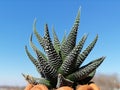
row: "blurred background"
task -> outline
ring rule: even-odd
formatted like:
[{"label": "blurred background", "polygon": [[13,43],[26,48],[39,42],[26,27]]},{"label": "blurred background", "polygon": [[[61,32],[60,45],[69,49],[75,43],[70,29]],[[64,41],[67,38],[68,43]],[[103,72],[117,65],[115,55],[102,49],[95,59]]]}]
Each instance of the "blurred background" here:
[{"label": "blurred background", "polygon": [[[27,83],[22,76],[21,73],[30,74],[37,77],[40,77],[34,66],[26,55],[24,47],[27,45],[30,52],[34,55],[34,53],[29,45],[29,42],[30,34],[33,33],[33,22],[36,17],[37,21],[37,26],[36,26],[39,33],[43,36],[44,34],[44,26],[47,22],[51,34],[52,28],[54,26],[56,33],[61,41],[65,31],[66,31],[67,36],[70,31],[74,22],[76,16],[79,8],[81,7],[81,13],[79,30],[77,38],[77,41],[79,41],[83,34],[87,33],[88,34],[89,34],[88,38],[83,49],[85,49],[98,33],[99,37],[98,42],[97,42],[95,47],[88,57],[84,63],[85,64],[86,64],[93,60],[102,56],[106,56],[105,60],[97,70],[94,80],[102,89],[100,90],[119,90],[120,86],[120,56],[119,58],[120,50],[120,1],[118,0],[70,0],[59,0],[61,1],[51,0],[49,1],[47,0],[0,0],[0,72],[0,85],[2,89],[0,89],[1,90],[7,86],[10,90],[11,85],[15,89],[19,87],[24,87]],[[41,49],[37,41],[33,35],[33,42]]]}]

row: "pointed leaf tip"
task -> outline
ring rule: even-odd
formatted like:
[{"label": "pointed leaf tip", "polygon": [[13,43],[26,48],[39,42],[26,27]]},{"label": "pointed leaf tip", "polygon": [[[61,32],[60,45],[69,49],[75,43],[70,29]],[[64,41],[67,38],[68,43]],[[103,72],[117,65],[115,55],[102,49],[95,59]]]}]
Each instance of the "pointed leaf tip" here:
[{"label": "pointed leaf tip", "polygon": [[76,19],[79,20],[80,19],[81,11],[81,6],[78,11]]},{"label": "pointed leaf tip", "polygon": [[21,73],[24,78],[25,76],[25,74]]},{"label": "pointed leaf tip", "polygon": [[37,21],[35,17],[33,24],[33,31],[36,31],[36,21]]}]

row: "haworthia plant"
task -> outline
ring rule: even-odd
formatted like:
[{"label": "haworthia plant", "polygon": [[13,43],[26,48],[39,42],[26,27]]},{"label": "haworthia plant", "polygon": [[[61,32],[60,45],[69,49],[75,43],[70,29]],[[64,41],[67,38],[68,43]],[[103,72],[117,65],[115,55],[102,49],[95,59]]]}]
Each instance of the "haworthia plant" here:
[{"label": "haworthia plant", "polygon": [[87,47],[86,49],[82,51],[82,49],[86,40],[88,36],[89,35],[84,35],[77,45],[76,44],[76,39],[78,31],[78,28],[80,20],[80,10],[79,10],[73,26],[68,36],[64,35],[62,42],[60,42],[54,28],[52,29],[53,35],[53,42],[49,34],[49,29],[47,24],[45,24],[45,33],[43,37],[39,34],[36,28],[36,21],[35,21],[33,26],[34,32],[34,34],[36,37],[39,43],[43,48],[46,54],[43,53],[40,49],[36,47],[32,40],[32,37],[33,35],[31,35],[30,40],[30,45],[33,49],[37,57],[36,58],[32,56],[32,55],[28,50],[26,45],[25,48],[27,55],[32,62],[35,66],[38,72],[39,73],[41,74],[41,78],[31,77],[33,76],[23,74],[23,75],[28,82],[32,84],[43,84],[47,86],[49,87],[47,88],[57,88],[66,85],[73,87],[78,84],[84,84],[89,83],[90,80],[94,77],[97,67],[102,63],[105,58],[106,57],[102,57],[92,61],[86,65],[85,65],[81,67],[81,65],[87,57],[95,45],[98,39],[98,34],[95,38]]}]

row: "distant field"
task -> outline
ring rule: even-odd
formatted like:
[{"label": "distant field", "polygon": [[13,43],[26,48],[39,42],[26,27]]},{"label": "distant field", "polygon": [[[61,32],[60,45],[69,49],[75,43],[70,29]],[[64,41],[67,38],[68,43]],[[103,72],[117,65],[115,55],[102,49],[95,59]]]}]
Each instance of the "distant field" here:
[{"label": "distant field", "polygon": [[99,74],[98,76],[97,74],[93,80],[101,89],[102,90],[120,90],[120,77],[116,74],[109,75]]},{"label": "distant field", "polygon": [[7,86],[0,86],[0,90],[24,90],[24,87],[19,87]]}]

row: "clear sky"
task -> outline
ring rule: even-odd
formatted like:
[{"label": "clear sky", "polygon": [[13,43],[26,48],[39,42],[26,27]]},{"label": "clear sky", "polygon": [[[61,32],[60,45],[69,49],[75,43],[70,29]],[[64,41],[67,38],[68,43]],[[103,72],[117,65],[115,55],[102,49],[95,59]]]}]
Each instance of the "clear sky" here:
[{"label": "clear sky", "polygon": [[[29,39],[30,35],[33,31],[33,22],[36,17],[37,21],[37,29],[40,34],[43,35],[45,22],[46,23],[47,23],[49,27],[50,33],[53,25],[54,25],[55,30],[60,40],[62,39],[65,29],[68,35],[71,29],[75,19],[77,13],[80,6],[82,7],[81,10],[81,15],[79,31],[77,39],[77,41],[81,38],[84,33],[89,33],[89,35],[84,48],[93,40],[97,33],[99,36],[99,38],[97,43],[95,47],[91,53],[88,57],[85,62],[86,63],[90,62],[90,61],[102,56],[106,56],[105,60],[97,70],[98,73],[112,74],[115,73],[120,74],[120,56],[119,58],[120,52],[120,0],[58,0],[6,0],[0,0],[0,85],[24,85],[27,83],[24,79],[21,74],[22,73],[30,74],[34,76],[39,77],[39,75],[34,66],[28,58],[25,52],[24,48],[25,44],[33,55],[35,54],[33,52],[29,45]],[[33,38],[33,42],[38,46],[36,38]]]}]

